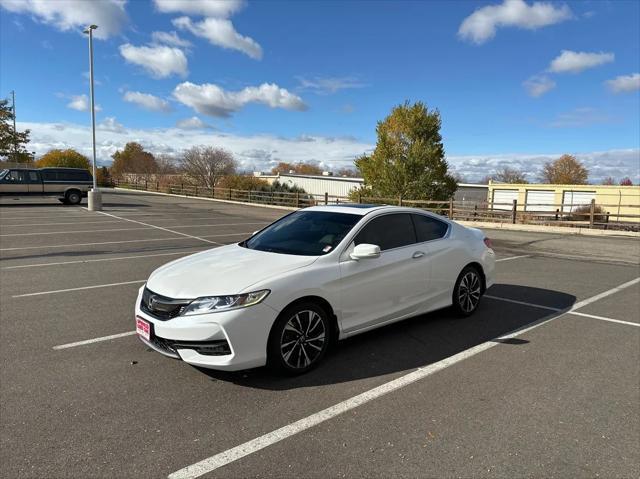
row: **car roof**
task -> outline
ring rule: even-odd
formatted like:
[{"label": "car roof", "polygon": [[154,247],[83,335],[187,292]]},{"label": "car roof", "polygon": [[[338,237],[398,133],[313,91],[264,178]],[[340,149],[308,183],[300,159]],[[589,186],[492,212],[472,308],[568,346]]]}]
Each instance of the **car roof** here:
[{"label": "car roof", "polygon": [[305,208],[304,211],[320,211],[351,214],[363,216],[373,212],[386,211],[390,211],[410,213],[430,213],[420,209],[388,205],[378,205],[351,203],[343,203],[345,204],[316,206]]},{"label": "car roof", "polygon": [[39,168],[39,170],[53,170],[72,171],[76,171],[80,170],[89,171],[84,168],[61,167],[60,167],[42,167],[44,168]]},{"label": "car roof", "polygon": [[351,214],[362,216],[364,216],[373,211],[375,211],[390,207],[383,205],[369,205],[354,203],[343,203],[345,204],[313,206],[306,208],[303,211],[316,211],[340,213]]}]

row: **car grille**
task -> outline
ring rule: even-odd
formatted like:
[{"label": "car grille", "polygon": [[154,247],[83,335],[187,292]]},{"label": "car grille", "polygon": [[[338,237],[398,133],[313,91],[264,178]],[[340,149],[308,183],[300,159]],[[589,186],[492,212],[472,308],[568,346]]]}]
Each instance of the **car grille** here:
[{"label": "car grille", "polygon": [[179,359],[179,356],[176,350],[172,345],[172,341],[162,338],[155,336],[151,336],[150,342],[159,350],[169,356]]},{"label": "car grille", "polygon": [[157,349],[167,355],[175,358],[179,358],[178,349],[191,349],[202,355],[211,356],[221,356],[231,354],[230,346],[226,340],[218,340],[199,342],[201,341],[180,341],[167,339],[152,335],[150,342]]},{"label": "car grille", "polygon": [[140,305],[141,310],[153,317],[160,320],[165,321],[176,317],[181,314],[184,309],[192,300],[176,299],[168,298],[155,293],[145,287],[142,297]]}]

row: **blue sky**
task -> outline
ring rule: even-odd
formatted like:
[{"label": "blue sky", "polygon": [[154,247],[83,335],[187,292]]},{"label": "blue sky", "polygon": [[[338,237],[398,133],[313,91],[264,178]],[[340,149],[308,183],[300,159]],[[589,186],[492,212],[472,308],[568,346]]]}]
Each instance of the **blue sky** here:
[{"label": "blue sky", "polygon": [[521,0],[400,2],[314,2],[162,0],[144,1],[0,0],[0,96],[16,89],[19,124],[32,129],[33,149],[40,154],[52,147],[69,146],[88,152],[90,138],[86,108],[88,53],[81,26],[94,21],[99,27],[94,45],[97,86],[99,159],[103,162],[127,141],[138,140],[154,152],[177,155],[182,148],[202,143],[229,148],[247,169],[266,169],[277,160],[318,162],[327,168],[347,167],[355,156],[371,149],[375,143],[375,126],[398,102],[420,100],[442,113],[445,148],[452,167],[473,180],[507,164],[525,169],[533,180],[545,160],[566,152],[576,154],[589,165],[593,181],[605,175],[640,177],[640,1],[533,2]]}]

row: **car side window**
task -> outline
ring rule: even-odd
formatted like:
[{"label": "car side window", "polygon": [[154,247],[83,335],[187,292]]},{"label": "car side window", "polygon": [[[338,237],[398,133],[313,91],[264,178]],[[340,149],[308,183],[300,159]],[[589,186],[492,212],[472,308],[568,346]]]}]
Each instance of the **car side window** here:
[{"label": "car side window", "polygon": [[7,175],[6,179],[14,183],[26,183],[26,176],[24,171],[16,170],[11,170],[11,172]]},{"label": "car side window", "polygon": [[54,181],[57,179],[56,174],[55,172],[51,171],[43,171],[42,174],[43,180],[48,181]]},{"label": "car side window", "polygon": [[37,172],[33,171],[29,171],[28,175],[29,177],[29,182],[32,183],[36,183],[40,182],[39,176]]},{"label": "car side window", "polygon": [[416,234],[418,242],[424,242],[442,238],[446,233],[448,229],[448,225],[446,223],[425,215],[413,214],[412,216],[415,226]]},{"label": "car side window", "polygon": [[410,214],[404,213],[398,213],[379,216],[370,221],[357,235],[354,241],[355,245],[364,243],[378,245],[382,251],[409,245],[416,243],[416,237],[414,228]]}]

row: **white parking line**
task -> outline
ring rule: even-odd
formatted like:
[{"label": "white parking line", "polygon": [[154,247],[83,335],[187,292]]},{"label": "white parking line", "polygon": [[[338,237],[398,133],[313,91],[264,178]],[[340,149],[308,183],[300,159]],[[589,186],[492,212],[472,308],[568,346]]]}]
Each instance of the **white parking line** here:
[{"label": "white parking line", "polygon": [[266,222],[253,222],[231,223],[209,224],[184,225],[172,226],[172,228],[193,228],[202,227],[223,226],[227,226],[250,225],[263,225],[270,224],[270,222]]},{"label": "white parking line", "polygon": [[574,311],[597,301],[620,291],[636,284],[640,283],[640,277],[629,281],[617,287],[599,294],[576,303],[572,306],[571,311]]},{"label": "white parking line", "polygon": [[527,258],[531,257],[531,255],[520,255],[518,256],[514,256],[503,258],[497,259],[496,262],[499,262],[512,260],[516,259]]},{"label": "white parking line", "polygon": [[[166,229],[155,225],[151,225],[147,227],[137,228],[123,228],[107,229],[85,230],[72,230],[48,232],[10,233],[12,234],[0,234],[0,237],[34,236],[44,235],[65,234],[91,233],[112,232],[146,230],[155,228]],[[226,226],[251,225],[260,225],[269,224],[266,222],[245,222],[243,223],[230,223],[210,224],[186,225],[172,226],[172,228],[192,228],[203,227]]]},{"label": "white parking line", "polygon": [[605,317],[572,311],[568,314],[584,317],[605,321],[638,327],[640,327],[640,323],[636,323]]},{"label": "white parking line", "polygon": [[[592,261],[596,260],[601,261],[622,263],[629,264],[633,264],[637,265],[639,263],[635,263],[632,261],[625,261],[615,257],[594,256],[582,255],[577,255],[561,253],[557,253],[541,250],[529,255],[529,256],[544,257],[549,257],[570,260],[577,260]],[[509,248],[509,251],[516,253],[520,252],[524,252],[527,250],[520,250],[512,248]]]},{"label": "white parking line", "polygon": [[190,235],[180,232],[166,228],[134,220],[127,218],[120,217],[112,214],[103,212],[98,212],[101,214],[118,219],[127,221],[145,226],[148,226],[160,230],[187,237],[198,240],[208,243],[213,244],[220,244],[213,241],[208,240],[204,238]]},{"label": "white parking line", "polygon": [[107,336],[100,337],[87,340],[70,343],[65,344],[52,347],[55,350],[60,350],[94,343],[128,336],[136,334],[136,330],[123,333],[115,334]]},{"label": "white parking line", "polygon": [[64,231],[44,232],[17,233],[5,234],[0,234],[0,237],[8,237],[29,236],[50,235],[61,234],[72,235],[70,234],[89,233],[116,232],[126,231],[143,230],[147,230],[152,228],[123,228],[107,229],[85,230],[68,230]]},{"label": "white parking line", "polygon": [[[6,270],[23,269],[27,268],[64,265],[75,264],[80,264],[98,262],[104,262],[122,260],[145,258],[166,256],[186,254],[194,253],[202,250],[200,247],[199,249],[174,252],[163,253],[143,255],[132,255],[128,256],[114,257],[95,259],[79,260],[59,262],[54,262],[34,264],[10,266],[4,267],[1,270]],[[207,246],[203,246],[202,248],[207,248]]]},{"label": "white parking line", "polygon": [[[129,240],[112,241],[74,244],[53,245],[35,246],[22,247],[0,248],[0,251],[10,251],[25,250],[40,249],[59,248],[85,246],[104,245],[115,244],[132,243],[161,241],[174,241],[190,239],[201,239],[186,234],[185,237],[153,238],[149,239]],[[253,232],[244,232],[240,233],[230,233],[210,235],[205,235],[201,238],[225,237],[234,236],[242,236],[251,235]],[[219,246],[223,246],[223,243],[216,242],[203,239],[205,242]]]},{"label": "white parking line", "polygon": [[45,226],[75,225],[96,224],[119,223],[122,221],[120,220],[102,220],[100,221],[83,221],[67,222],[57,223],[53,222],[43,223],[16,224],[2,224],[2,227],[22,227]]},{"label": "white parking line", "polygon": [[41,215],[30,215],[10,216],[6,216],[0,215],[0,220],[8,220],[41,219],[64,218],[66,219],[71,218],[81,218],[86,217],[85,215],[78,212],[78,213],[59,215],[61,214]]},{"label": "white parking line", "polygon": [[104,284],[65,289],[48,291],[15,295],[12,296],[12,298],[18,298],[29,297],[61,293],[70,292],[93,289],[111,287],[116,286],[133,284],[146,282],[146,280],[135,280],[133,281],[122,282],[116,283]]},{"label": "white parking line", "polygon": [[[185,237],[169,237],[167,238],[156,238],[132,240],[125,240],[101,242],[84,243],[72,244],[32,246],[22,247],[0,248],[0,251],[10,251],[27,250],[40,249],[61,248],[85,246],[107,245],[116,244],[148,242],[161,241],[175,241],[189,239]],[[215,243],[219,245],[221,243]]]},{"label": "white parking line", "polygon": [[501,301],[521,305],[527,306],[535,308],[548,310],[557,312],[563,309],[558,308],[541,305],[507,298],[490,295],[485,294],[483,297],[489,299]]},{"label": "white parking line", "polygon": [[[235,447],[222,452],[170,474],[168,479],[193,479],[201,476],[306,430],[352,409],[425,378],[437,372],[502,343],[495,340],[515,338],[563,315],[563,311],[554,312],[524,327],[481,344],[400,377],[304,418]],[[638,282],[640,278],[636,279],[576,304],[587,304],[615,293]]]}]

